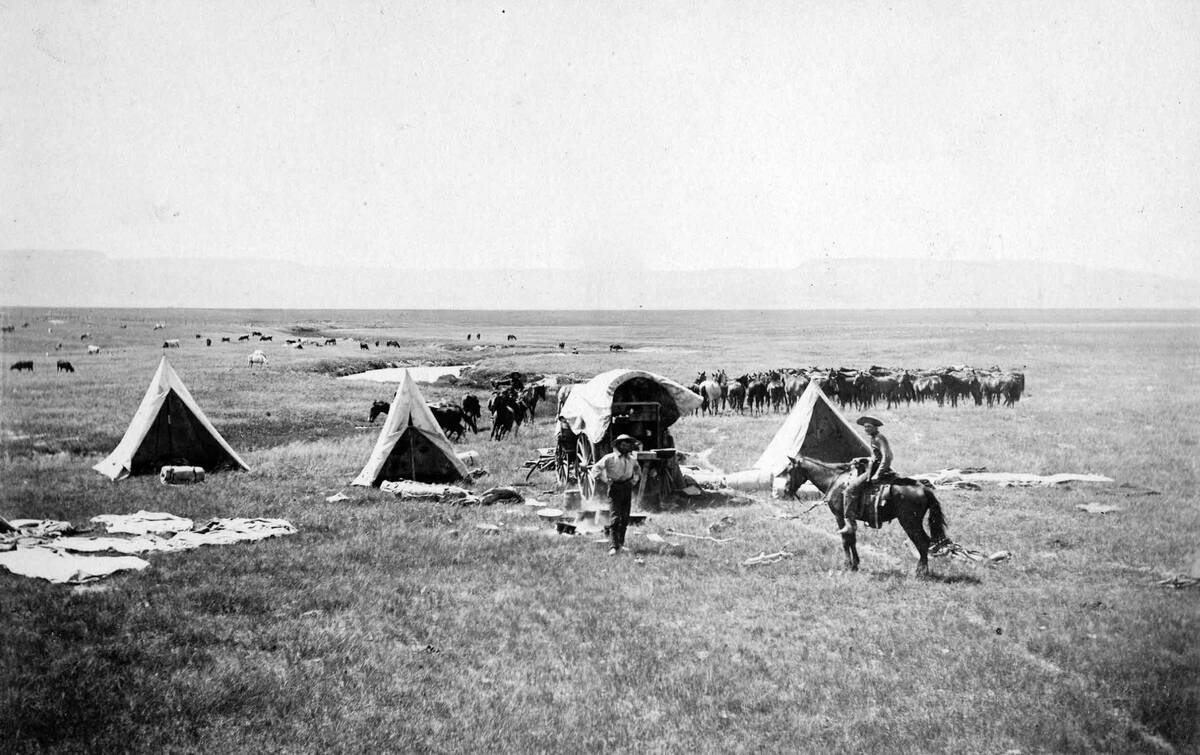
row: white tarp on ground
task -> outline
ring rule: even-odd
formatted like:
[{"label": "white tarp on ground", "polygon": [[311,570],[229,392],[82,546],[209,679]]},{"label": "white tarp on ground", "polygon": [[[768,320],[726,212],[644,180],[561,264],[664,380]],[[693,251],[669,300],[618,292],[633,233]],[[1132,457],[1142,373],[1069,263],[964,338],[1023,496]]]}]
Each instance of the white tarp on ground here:
[{"label": "white tarp on ground", "polygon": [[585,434],[594,443],[601,443],[609,429],[614,394],[620,386],[636,378],[641,378],[653,381],[663,388],[674,403],[679,415],[690,413],[701,406],[702,399],[686,387],[668,378],[646,371],[617,369],[601,373],[585,383],[575,385],[559,413],[566,418],[574,434]]},{"label": "white tarp on ground", "polygon": [[[249,471],[248,466],[215,429],[164,356],[123,438],[110,455],[92,468],[113,480],[121,479],[135,472],[135,466],[144,465],[156,455],[186,458],[190,465],[211,469],[231,464]],[[164,405],[173,393],[179,399],[164,410]],[[155,465],[151,472],[157,474],[161,465]]]},{"label": "white tarp on ground", "polygon": [[[54,533],[43,536],[30,534],[39,531],[38,521],[15,536],[16,549],[0,552],[0,566],[17,575],[45,579],[55,583],[79,583],[101,578],[122,570],[140,570],[149,566],[149,562],[130,556],[77,556],[75,552],[95,553],[100,552],[138,553],[191,550],[204,545],[223,545],[292,534],[298,530],[284,519],[248,518],[211,519],[198,529],[179,532],[168,538],[152,534],[140,534],[132,538],[71,536],[55,538]],[[170,514],[161,516],[187,522]],[[120,517],[98,517],[95,519],[108,519]]]},{"label": "white tarp on ground", "polygon": [[193,527],[193,520],[175,516],[168,513],[142,510],[135,514],[119,515],[101,515],[90,518],[91,522],[104,524],[108,532],[144,535],[152,533],[171,533],[189,530]]},{"label": "white tarp on ground", "polygon": [[118,571],[145,569],[150,563],[134,556],[110,557],[80,556],[59,552],[48,547],[17,548],[0,554],[0,566],[17,575],[45,579],[54,583],[80,583],[102,578]]},{"label": "white tarp on ground", "polygon": [[806,455],[828,463],[840,463],[871,455],[870,447],[856,429],[838,411],[813,380],[808,385],[754,467],[776,475],[781,474],[789,462],[789,456]]}]

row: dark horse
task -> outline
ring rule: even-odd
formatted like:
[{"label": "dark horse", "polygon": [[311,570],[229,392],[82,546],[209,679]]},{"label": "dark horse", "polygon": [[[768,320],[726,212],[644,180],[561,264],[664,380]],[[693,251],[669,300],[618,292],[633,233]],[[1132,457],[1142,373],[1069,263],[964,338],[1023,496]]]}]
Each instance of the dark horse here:
[{"label": "dark horse", "polygon": [[[930,489],[918,482],[899,478],[892,486],[891,493],[880,507],[878,514],[879,525],[896,518],[920,554],[916,572],[918,576],[928,576],[928,555],[931,543],[938,544],[946,540],[946,521],[939,502]],[[810,481],[823,493],[840,530],[845,522],[842,510],[842,490],[848,480],[849,464],[830,464],[806,457],[790,457],[783,474],[787,477],[785,492],[788,497],[794,497],[797,490],[806,481]],[[860,561],[856,545],[856,533],[842,534],[842,543],[848,570],[857,571]],[[926,533],[922,522],[928,511],[930,534]],[[865,512],[859,512],[858,519],[867,521]]]},{"label": "dark horse", "polygon": [[380,414],[387,414],[390,409],[390,403],[388,402],[377,400],[373,402],[370,412],[369,421],[372,424]]}]

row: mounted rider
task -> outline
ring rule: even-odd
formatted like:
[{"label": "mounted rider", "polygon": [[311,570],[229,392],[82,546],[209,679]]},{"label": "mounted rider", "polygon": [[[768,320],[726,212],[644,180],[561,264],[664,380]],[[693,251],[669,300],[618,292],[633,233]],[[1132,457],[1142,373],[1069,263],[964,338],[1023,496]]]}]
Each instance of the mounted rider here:
[{"label": "mounted rider", "polygon": [[861,416],[856,423],[861,425],[870,439],[871,456],[865,469],[846,484],[843,495],[843,513],[845,520],[844,526],[839,530],[839,534],[853,534],[856,529],[855,513],[860,496],[869,485],[880,482],[893,474],[891,467],[893,457],[889,442],[879,431],[882,421],[870,416]]}]

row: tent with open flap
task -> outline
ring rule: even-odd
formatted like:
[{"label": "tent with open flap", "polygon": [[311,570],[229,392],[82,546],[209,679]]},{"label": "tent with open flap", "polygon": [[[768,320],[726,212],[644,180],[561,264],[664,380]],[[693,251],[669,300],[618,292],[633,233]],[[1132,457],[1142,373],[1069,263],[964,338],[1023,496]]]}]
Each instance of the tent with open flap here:
[{"label": "tent with open flap", "polygon": [[361,486],[378,486],[383,482],[404,479],[422,482],[441,483],[454,482],[467,476],[468,470],[463,462],[456,454],[423,398],[410,374],[406,370],[389,409],[387,417],[368,462],[358,476],[351,484]]},{"label": "tent with open flap", "polygon": [[871,456],[870,447],[854,426],[843,417],[820,389],[815,379],[808,385],[754,467],[774,475],[780,474],[788,464],[788,457],[802,455],[833,463],[848,462],[854,458]]},{"label": "tent with open flap", "polygon": [[138,409],[121,441],[111,454],[92,468],[115,481],[131,475],[157,474],[164,465],[182,465],[203,467],[206,471],[233,469],[249,470],[248,466],[224,439],[207,418],[167,359],[163,357]]}]

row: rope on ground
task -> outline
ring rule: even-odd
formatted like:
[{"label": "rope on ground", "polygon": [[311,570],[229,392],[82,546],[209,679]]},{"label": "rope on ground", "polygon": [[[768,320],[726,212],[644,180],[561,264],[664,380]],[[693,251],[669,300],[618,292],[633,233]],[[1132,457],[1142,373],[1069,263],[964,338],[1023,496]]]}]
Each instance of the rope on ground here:
[{"label": "rope on ground", "polygon": [[794,555],[793,553],[786,551],[780,551],[770,554],[763,552],[742,562],[742,567],[776,563]]},{"label": "rope on ground", "polygon": [[1013,554],[1008,551],[998,551],[989,555],[981,551],[968,548],[948,540],[944,540],[932,545],[929,552],[930,557],[950,557],[970,563],[982,563],[988,565],[1004,561],[1012,558]]}]

